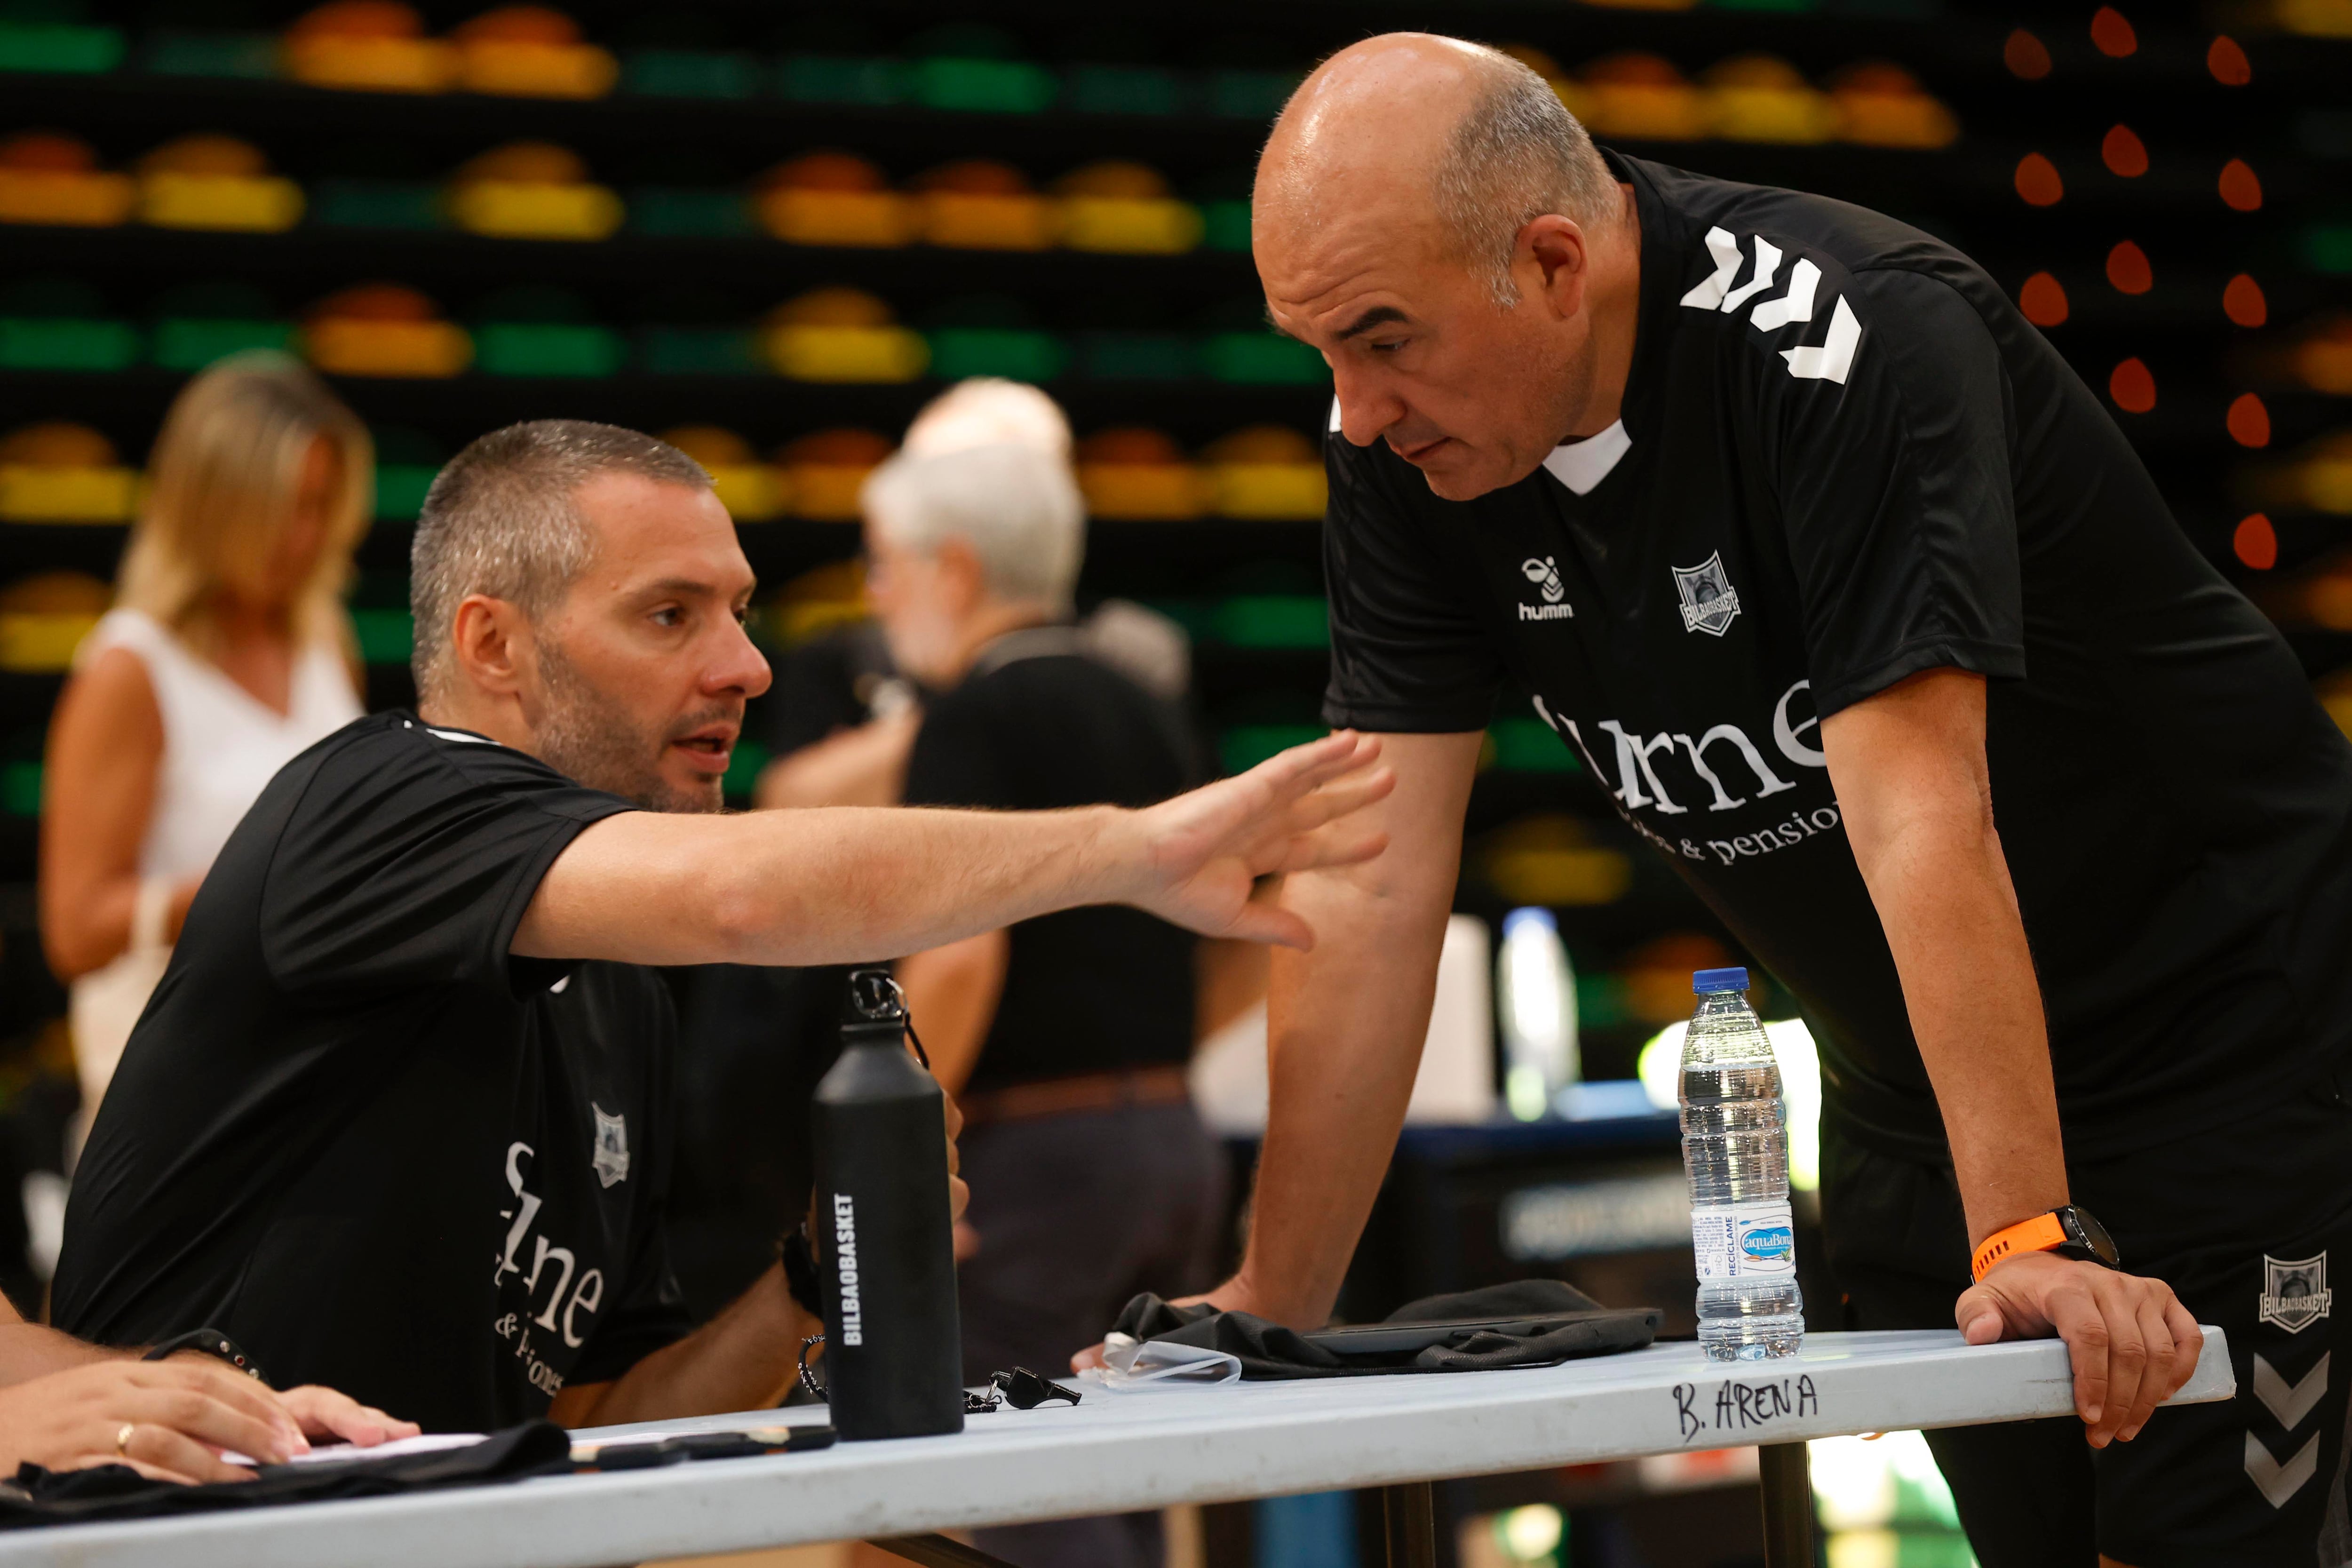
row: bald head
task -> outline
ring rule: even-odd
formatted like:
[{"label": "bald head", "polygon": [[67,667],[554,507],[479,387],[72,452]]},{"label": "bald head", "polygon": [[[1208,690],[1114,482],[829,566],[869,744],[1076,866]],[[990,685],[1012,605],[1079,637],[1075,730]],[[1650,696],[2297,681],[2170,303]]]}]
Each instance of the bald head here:
[{"label": "bald head", "polygon": [[1255,205],[1257,226],[1272,239],[1375,216],[1401,240],[1407,235],[1480,272],[1496,303],[1507,307],[1518,298],[1510,269],[1518,235],[1536,216],[1558,213],[1590,229],[1606,226],[1619,210],[1619,189],[1585,132],[1539,75],[1498,50],[1434,35],[1402,33],[1370,38],[1333,56],[1307,79],[1286,107],[1260,159]]}]

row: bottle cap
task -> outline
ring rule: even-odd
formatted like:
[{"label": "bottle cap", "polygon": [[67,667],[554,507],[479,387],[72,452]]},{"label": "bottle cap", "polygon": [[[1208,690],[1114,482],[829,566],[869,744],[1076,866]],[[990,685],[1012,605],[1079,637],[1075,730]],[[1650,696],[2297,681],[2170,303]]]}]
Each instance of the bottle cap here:
[{"label": "bottle cap", "polygon": [[908,1023],[901,992],[887,969],[875,968],[857,970],[850,974],[842,1021],[842,1032],[845,1043],[881,1038],[895,1040],[903,1036]]},{"label": "bottle cap", "polygon": [[1745,992],[1749,984],[1748,971],[1743,967],[1727,967],[1696,971],[1693,977],[1693,992],[1698,994],[1729,992]]}]

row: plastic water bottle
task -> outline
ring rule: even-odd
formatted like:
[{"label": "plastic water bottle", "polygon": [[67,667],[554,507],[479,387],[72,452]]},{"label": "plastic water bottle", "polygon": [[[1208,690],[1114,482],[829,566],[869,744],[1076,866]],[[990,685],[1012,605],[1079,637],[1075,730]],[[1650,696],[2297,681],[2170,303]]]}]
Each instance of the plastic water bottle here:
[{"label": "plastic water bottle", "polygon": [[814,1230],[827,1290],[827,1341],[823,1361],[833,1424],[845,1441],[960,1432],[965,1409],[941,1088],[906,1051],[909,1022],[899,991],[886,969],[853,973],[842,1033],[845,1050],[817,1088],[813,1110],[816,1170]]},{"label": "plastic water bottle", "polygon": [[1802,1300],[1796,1276],[1792,1215],[1789,1198],[1786,1113],[1780,1076],[1768,1036],[1744,996],[1748,982],[1745,968],[1697,971],[1692,983],[1699,1001],[1686,1035],[1681,1061],[1679,1101],[1698,1282],[1696,1303],[1699,1342],[1711,1361],[1760,1360],[1793,1354],[1802,1342]]}]

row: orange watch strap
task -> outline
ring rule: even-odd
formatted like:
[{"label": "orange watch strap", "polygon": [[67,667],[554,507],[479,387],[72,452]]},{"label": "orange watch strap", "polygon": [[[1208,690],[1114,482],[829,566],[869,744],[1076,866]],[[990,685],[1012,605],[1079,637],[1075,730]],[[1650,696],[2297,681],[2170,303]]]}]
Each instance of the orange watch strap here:
[{"label": "orange watch strap", "polygon": [[1977,1249],[1972,1263],[1972,1278],[1979,1283],[1990,1268],[2013,1253],[2049,1250],[2066,1244],[2070,1238],[2054,1213],[2044,1213],[1995,1233]]}]

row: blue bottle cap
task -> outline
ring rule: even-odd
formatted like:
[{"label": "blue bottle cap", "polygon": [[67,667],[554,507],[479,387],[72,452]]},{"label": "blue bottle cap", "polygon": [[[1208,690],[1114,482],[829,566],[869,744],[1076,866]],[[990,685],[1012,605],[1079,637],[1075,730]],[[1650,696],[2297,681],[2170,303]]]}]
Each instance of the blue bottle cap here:
[{"label": "blue bottle cap", "polygon": [[1727,992],[1745,992],[1749,986],[1748,971],[1742,967],[1728,967],[1696,971],[1693,978],[1694,994],[1703,994]]}]

